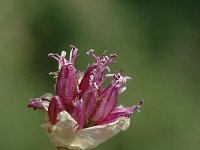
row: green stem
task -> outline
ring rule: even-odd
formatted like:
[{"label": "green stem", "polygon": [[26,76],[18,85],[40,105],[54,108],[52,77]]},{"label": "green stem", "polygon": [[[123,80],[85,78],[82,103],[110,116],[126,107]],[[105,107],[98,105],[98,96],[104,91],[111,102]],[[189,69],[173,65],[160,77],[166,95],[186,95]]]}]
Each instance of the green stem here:
[{"label": "green stem", "polygon": [[61,147],[57,147],[57,150],[69,150],[69,149]]},{"label": "green stem", "polygon": [[[57,150],[70,150],[70,149],[62,147],[57,147]],[[75,150],[79,150],[81,149],[77,149]]]}]

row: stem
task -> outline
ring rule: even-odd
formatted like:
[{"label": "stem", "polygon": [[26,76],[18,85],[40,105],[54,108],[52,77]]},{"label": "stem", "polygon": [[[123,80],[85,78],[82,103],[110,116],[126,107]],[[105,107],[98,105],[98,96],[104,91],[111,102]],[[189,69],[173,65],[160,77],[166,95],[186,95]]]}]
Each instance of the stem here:
[{"label": "stem", "polygon": [[[70,150],[71,149],[65,148],[65,147],[57,147],[57,150]],[[80,150],[80,149],[76,149],[76,150]],[[74,149],[75,150],[75,149]]]},{"label": "stem", "polygon": [[69,149],[62,147],[57,147],[57,150],[69,150]]}]

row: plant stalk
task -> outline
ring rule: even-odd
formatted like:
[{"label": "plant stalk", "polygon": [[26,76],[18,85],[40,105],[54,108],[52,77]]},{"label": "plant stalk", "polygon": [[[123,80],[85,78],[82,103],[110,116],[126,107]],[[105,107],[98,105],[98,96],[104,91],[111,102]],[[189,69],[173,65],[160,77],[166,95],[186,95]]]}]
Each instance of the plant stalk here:
[{"label": "plant stalk", "polygon": [[71,150],[63,147],[57,147],[57,150]]},{"label": "plant stalk", "polygon": [[[57,150],[72,150],[64,147],[57,147]],[[79,149],[73,149],[76,150],[81,150]]]}]

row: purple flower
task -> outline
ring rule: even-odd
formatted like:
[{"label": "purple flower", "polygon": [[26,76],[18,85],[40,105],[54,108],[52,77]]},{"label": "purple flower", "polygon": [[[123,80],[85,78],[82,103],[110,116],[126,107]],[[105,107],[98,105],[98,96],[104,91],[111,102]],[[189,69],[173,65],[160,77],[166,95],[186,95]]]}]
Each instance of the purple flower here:
[{"label": "purple flower", "polygon": [[[131,78],[127,76],[122,76],[122,72],[118,73],[110,74],[109,65],[115,63],[114,59],[118,56],[114,54],[107,55],[104,53],[100,56],[95,55],[94,50],[89,50],[86,54],[91,55],[95,58],[95,62],[89,65],[84,73],[76,70],[74,65],[77,55],[78,49],[73,46],[72,47],[68,61],[65,57],[67,53],[63,51],[60,56],[51,52],[48,56],[57,60],[59,64],[58,71],[52,73],[56,79],[56,84],[55,95],[47,94],[39,98],[31,99],[27,107],[31,107],[34,109],[41,109],[48,113],[48,119],[46,125],[43,126],[53,141],[58,146],[73,148],[79,148],[84,149],[93,147],[104,141],[120,131],[120,130],[124,130],[128,127],[130,115],[135,111],[139,111],[143,101],[140,102],[132,107],[116,106],[118,95],[122,93],[126,89],[124,85]],[[98,141],[91,143],[86,142],[80,146],[81,141],[85,141],[84,134],[89,136],[98,139]],[[112,82],[106,87],[104,87],[104,82],[110,78],[112,78]],[[64,139],[67,135],[71,135],[72,139]],[[102,136],[104,131],[111,134]],[[111,131],[111,127],[116,127],[116,130]],[[75,140],[78,136],[79,140]],[[100,133],[97,133],[98,129]]]}]

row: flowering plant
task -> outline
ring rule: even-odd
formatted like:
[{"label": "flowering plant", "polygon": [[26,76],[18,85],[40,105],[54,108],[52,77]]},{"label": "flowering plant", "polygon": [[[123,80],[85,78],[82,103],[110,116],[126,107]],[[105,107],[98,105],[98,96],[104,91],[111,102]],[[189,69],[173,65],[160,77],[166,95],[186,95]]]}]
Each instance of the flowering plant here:
[{"label": "flowering plant", "polygon": [[[135,111],[139,110],[143,101],[140,102],[132,107],[116,106],[118,95],[122,93],[126,89],[124,85],[131,78],[127,76],[122,76],[121,72],[112,74],[106,74],[111,71],[108,66],[113,63],[116,56],[116,54],[111,54],[108,56],[104,53],[100,57],[95,54],[93,50],[89,50],[86,54],[91,55],[95,58],[95,62],[89,65],[84,73],[76,70],[74,65],[77,55],[78,49],[71,45],[71,50],[69,60],[65,59],[66,53],[64,50],[61,55],[50,53],[48,56],[57,60],[59,64],[58,71],[52,73],[56,79],[56,84],[55,95],[50,94],[48,93],[38,98],[30,99],[29,107],[42,110],[46,113],[47,122],[42,126],[54,144],[58,147],[65,147],[69,149],[87,149],[95,147],[118,133],[122,130],[126,130],[129,126],[130,122],[130,115]],[[103,83],[109,78],[113,78],[112,82],[107,87],[103,87]]]}]

